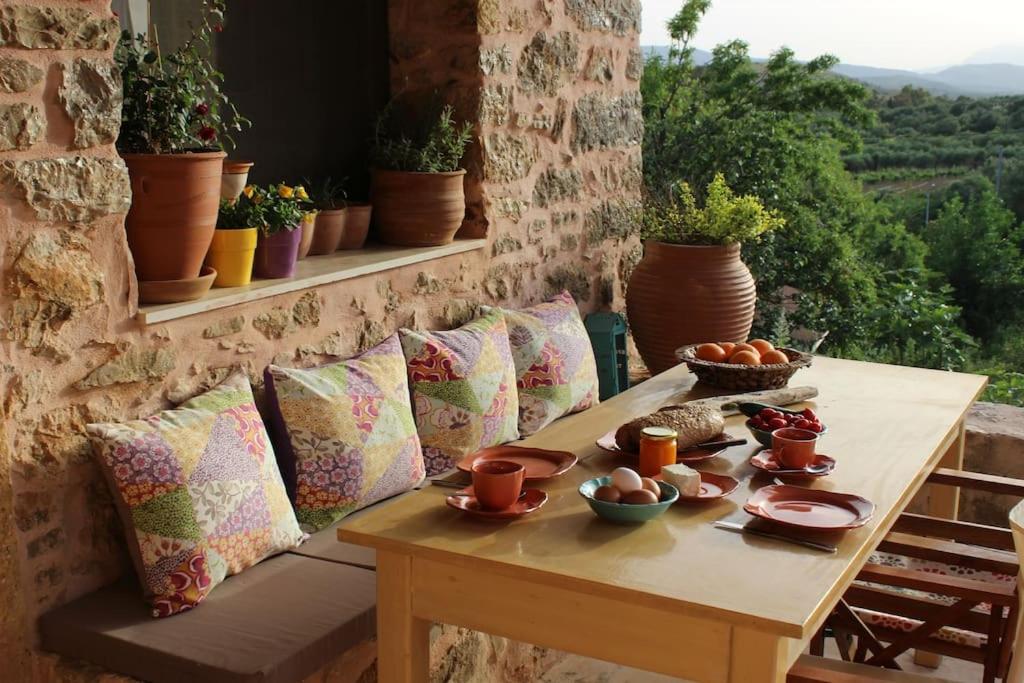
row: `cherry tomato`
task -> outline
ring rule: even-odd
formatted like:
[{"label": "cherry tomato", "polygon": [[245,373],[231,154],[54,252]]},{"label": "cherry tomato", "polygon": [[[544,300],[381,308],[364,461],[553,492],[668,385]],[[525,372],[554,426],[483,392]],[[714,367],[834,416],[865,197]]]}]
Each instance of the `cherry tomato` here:
[{"label": "cherry tomato", "polygon": [[809,408],[805,408],[800,413],[808,420],[813,422],[817,420],[817,417],[813,410]]},{"label": "cherry tomato", "polygon": [[766,408],[761,410],[757,415],[763,419],[771,419],[777,416],[777,411],[769,408]]},{"label": "cherry tomato", "polygon": [[806,430],[810,428],[813,423],[805,419],[800,419],[793,425],[797,428]]},{"label": "cherry tomato", "polygon": [[788,426],[787,422],[780,418],[774,418],[767,424],[772,430],[784,428]]},{"label": "cherry tomato", "polygon": [[823,427],[820,423],[814,422],[809,426],[809,430],[814,432],[819,433],[823,431]]},{"label": "cherry tomato", "polygon": [[765,430],[765,424],[759,417],[751,418],[750,425],[753,429]]}]

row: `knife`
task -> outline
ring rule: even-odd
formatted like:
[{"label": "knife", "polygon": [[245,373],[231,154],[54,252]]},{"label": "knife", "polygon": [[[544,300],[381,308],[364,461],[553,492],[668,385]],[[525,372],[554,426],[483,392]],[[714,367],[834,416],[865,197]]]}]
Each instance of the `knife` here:
[{"label": "knife", "polygon": [[833,554],[837,552],[837,547],[830,545],[816,542],[804,539],[798,539],[754,528],[749,528],[743,524],[719,520],[712,523],[715,527],[736,532],[787,542],[801,546]]},{"label": "knife", "polygon": [[676,450],[679,453],[685,453],[699,450],[722,449],[735,446],[748,444],[748,440],[743,438],[721,441],[715,441],[702,443]]}]

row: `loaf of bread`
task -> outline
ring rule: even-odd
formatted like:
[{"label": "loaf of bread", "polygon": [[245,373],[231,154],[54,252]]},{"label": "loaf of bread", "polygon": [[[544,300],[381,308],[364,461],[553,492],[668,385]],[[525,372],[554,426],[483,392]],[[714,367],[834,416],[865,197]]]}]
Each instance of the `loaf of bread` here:
[{"label": "loaf of bread", "polygon": [[641,432],[644,428],[656,426],[671,428],[678,433],[677,448],[682,449],[712,440],[723,432],[724,426],[724,419],[718,406],[684,404],[637,418],[621,426],[616,433],[616,443],[621,449],[632,452],[638,452]]}]

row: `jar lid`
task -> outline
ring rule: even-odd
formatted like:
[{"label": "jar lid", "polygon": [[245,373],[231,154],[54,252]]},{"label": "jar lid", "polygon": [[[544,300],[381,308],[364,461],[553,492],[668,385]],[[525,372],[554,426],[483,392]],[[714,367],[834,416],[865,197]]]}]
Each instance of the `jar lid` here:
[{"label": "jar lid", "polygon": [[659,441],[676,439],[678,435],[675,430],[665,427],[652,426],[654,427],[647,427],[642,429],[640,437]]}]

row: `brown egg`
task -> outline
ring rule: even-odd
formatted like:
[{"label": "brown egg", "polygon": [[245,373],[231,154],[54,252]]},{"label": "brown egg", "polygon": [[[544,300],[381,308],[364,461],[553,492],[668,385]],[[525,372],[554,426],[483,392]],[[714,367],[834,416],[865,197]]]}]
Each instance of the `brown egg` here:
[{"label": "brown egg", "polygon": [[621,501],[622,495],[618,489],[609,485],[599,486],[595,491],[593,495],[594,499],[605,502],[614,503],[618,503]]},{"label": "brown egg", "polygon": [[656,496],[660,498],[661,492],[660,486],[658,484],[654,479],[645,476],[642,480],[642,488],[651,492]]},{"label": "brown egg", "polygon": [[658,496],[646,489],[639,489],[623,496],[621,501],[623,504],[640,505],[655,504],[659,502]]}]

